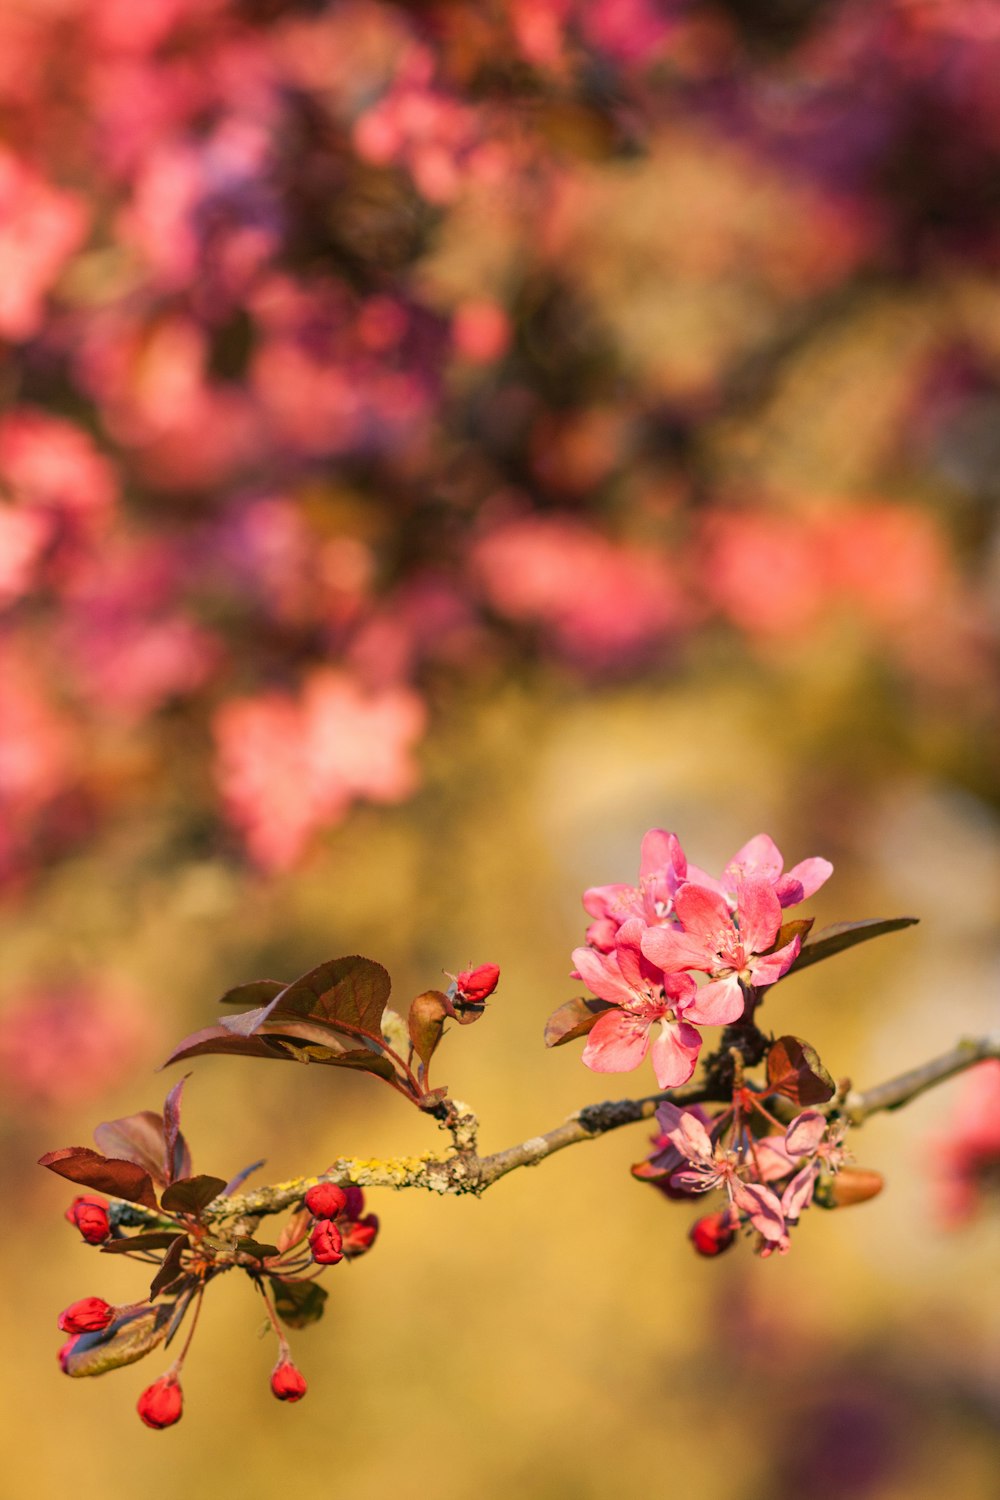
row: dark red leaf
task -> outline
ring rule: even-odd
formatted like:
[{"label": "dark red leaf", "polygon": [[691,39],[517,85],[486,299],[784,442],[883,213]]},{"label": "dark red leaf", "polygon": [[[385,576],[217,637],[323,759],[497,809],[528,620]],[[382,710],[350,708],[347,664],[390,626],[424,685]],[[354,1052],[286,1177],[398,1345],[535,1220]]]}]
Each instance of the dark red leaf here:
[{"label": "dark red leaf", "polygon": [[176,1181],[164,1191],[161,1197],[161,1205],[164,1210],[173,1213],[197,1214],[224,1191],[226,1184],[223,1179],[205,1174]]},{"label": "dark red leaf", "polygon": [[322,1317],[327,1296],[327,1290],[315,1281],[299,1282],[285,1280],[272,1276],[271,1281],[275,1308],[278,1315],[287,1326],[297,1329],[303,1328],[317,1321]]},{"label": "dark red leaf", "polygon": [[93,1131],[94,1138],[103,1155],[133,1162],[143,1168],[158,1185],[164,1185],[168,1181],[165,1163],[166,1149],[162,1116],[153,1111],[143,1111],[132,1115],[100,1124]]},{"label": "dark red leaf", "polygon": [[64,1357],[64,1371],[72,1377],[94,1376],[137,1361],[170,1338],[186,1309],[189,1299],[182,1299],[131,1309],[99,1332],[84,1334],[75,1339]]},{"label": "dark red leaf", "polygon": [[774,942],[768,952],[773,952],[783,947],[797,936],[805,942],[814,924],[814,918],[800,918],[791,920],[781,926]]},{"label": "dark red leaf", "polygon": [[587,997],[577,997],[561,1005],[549,1018],[545,1027],[544,1038],[547,1047],[559,1046],[588,1034],[601,1015],[614,1007],[608,1002]]},{"label": "dark red leaf", "polygon": [[125,1254],[134,1251],[145,1251],[165,1248],[173,1243],[177,1236],[177,1228],[171,1230],[142,1232],[132,1236],[107,1241],[101,1247],[101,1252],[107,1254]]},{"label": "dark red leaf", "polygon": [[226,1185],[224,1191],[225,1196],[231,1196],[246,1181],[248,1177],[265,1165],[265,1160],[261,1159],[240,1170]]},{"label": "dark red leaf", "polygon": [[788,974],[796,973],[801,969],[881,935],[901,930],[916,924],[919,919],[910,916],[891,919],[877,919],[855,922],[845,922],[825,928],[804,941],[801,951]]},{"label": "dark red leaf", "polygon": [[265,979],[233,987],[220,997],[219,1004],[243,1005],[253,1007],[261,1007],[269,1003],[288,986],[284,982]]},{"label": "dark red leaf", "polygon": [[263,1261],[280,1253],[279,1248],[274,1245],[261,1243],[250,1237],[244,1237],[237,1240],[237,1248],[242,1252],[252,1256],[258,1260]]},{"label": "dark red leaf", "polygon": [[167,1251],[162,1264],[152,1281],[149,1295],[151,1301],[175,1282],[183,1273],[181,1266],[183,1252],[188,1246],[188,1237],[183,1234],[177,1236]]},{"label": "dark red leaf", "polygon": [[200,1055],[215,1054],[226,1054],[283,1059],[288,1055],[283,1049],[273,1047],[264,1039],[253,1036],[243,1037],[233,1034],[225,1027],[218,1025],[201,1029],[183,1039],[164,1062],[164,1067],[181,1060]]},{"label": "dark red leaf", "polygon": [[390,977],[382,965],[361,956],[350,956],[326,962],[294,982],[274,1002],[276,1010],[274,1018],[295,1016],[334,1023],[341,1022],[379,1038],[381,1018],[391,990]]},{"label": "dark red leaf", "polygon": [[155,1191],[149,1174],[132,1161],[105,1157],[89,1148],[65,1148],[48,1153],[39,1159],[39,1164],[72,1181],[106,1194],[140,1204],[153,1210],[158,1208]]},{"label": "dark red leaf", "polygon": [[407,1019],[408,1034],[416,1054],[426,1069],[441,1038],[445,1022],[452,1010],[444,993],[439,990],[429,990],[418,996],[411,1003]]},{"label": "dark red leaf", "polygon": [[785,1036],[776,1040],[769,1049],[767,1060],[767,1074],[769,1090],[789,1098],[793,1103],[806,1107],[824,1103],[833,1097],[837,1087],[811,1044],[793,1036]]},{"label": "dark red leaf", "polygon": [[164,1148],[165,1160],[169,1182],[191,1176],[191,1157],[186,1143],[180,1131],[180,1120],[181,1098],[186,1078],[191,1075],[185,1075],[169,1092],[164,1105],[163,1124],[165,1143]]}]

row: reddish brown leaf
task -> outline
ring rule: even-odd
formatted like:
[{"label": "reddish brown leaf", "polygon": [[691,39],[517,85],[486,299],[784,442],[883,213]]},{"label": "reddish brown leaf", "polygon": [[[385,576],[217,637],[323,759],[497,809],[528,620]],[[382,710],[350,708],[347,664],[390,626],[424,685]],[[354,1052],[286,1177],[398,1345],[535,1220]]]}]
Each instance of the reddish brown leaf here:
[{"label": "reddish brown leaf", "polygon": [[186,1143],[180,1131],[180,1120],[181,1098],[185,1082],[189,1075],[185,1075],[169,1092],[165,1101],[163,1117],[164,1143],[164,1154],[168,1178],[170,1182],[191,1176],[191,1157]]},{"label": "reddish brown leaf", "polygon": [[768,952],[773,952],[783,947],[797,936],[805,942],[814,924],[814,918],[800,918],[791,920],[781,926],[774,942]]},{"label": "reddish brown leaf", "polygon": [[188,1246],[188,1237],[182,1234],[177,1236],[167,1251],[162,1264],[151,1282],[149,1296],[151,1302],[163,1291],[172,1285],[183,1273],[181,1265],[183,1252]]},{"label": "reddish brown leaf", "polygon": [[233,987],[220,997],[218,1004],[244,1005],[251,1007],[262,1007],[268,1004],[287,988],[285,982],[265,979]]},{"label": "reddish brown leaf", "polygon": [[326,1289],[314,1281],[298,1282],[272,1277],[271,1282],[276,1312],[287,1326],[297,1329],[303,1328],[319,1320],[323,1315],[327,1294]]},{"label": "reddish brown leaf", "polygon": [[292,1248],[303,1241],[308,1233],[312,1220],[312,1216],[308,1209],[303,1207],[290,1217],[284,1225],[279,1235],[277,1249],[280,1254]]},{"label": "reddish brown leaf", "polygon": [[226,1184],[223,1179],[209,1175],[197,1176],[178,1180],[168,1187],[161,1196],[161,1205],[164,1210],[173,1213],[197,1214],[224,1191]]},{"label": "reddish brown leaf", "polygon": [[112,1239],[101,1245],[101,1253],[110,1254],[123,1254],[136,1251],[163,1249],[171,1245],[179,1233],[175,1227],[169,1230],[143,1232],[119,1239]]},{"label": "reddish brown leaf", "polygon": [[791,1036],[785,1036],[776,1040],[770,1047],[767,1060],[767,1074],[769,1091],[780,1094],[801,1106],[806,1107],[824,1103],[834,1096],[836,1085],[813,1047],[802,1039]]},{"label": "reddish brown leaf", "polygon": [[441,1038],[445,1022],[452,1010],[444,993],[439,990],[429,990],[418,996],[411,1003],[407,1018],[408,1034],[416,1055],[426,1069]]},{"label": "reddish brown leaf", "polygon": [[601,1015],[614,1007],[608,1002],[587,997],[577,997],[563,1004],[554,1011],[546,1023],[544,1034],[545,1046],[555,1047],[587,1035]]},{"label": "reddish brown leaf", "polygon": [[801,969],[881,935],[901,930],[916,924],[919,919],[910,916],[891,919],[877,919],[854,922],[846,922],[827,927],[805,940],[800,953],[789,973],[796,973]]},{"label": "reddish brown leaf", "polygon": [[131,1309],[109,1325],[107,1329],[78,1336],[64,1357],[64,1369],[72,1377],[93,1376],[138,1361],[169,1338],[187,1307],[187,1298]]},{"label": "reddish brown leaf", "polygon": [[244,1237],[237,1240],[237,1248],[242,1252],[251,1256],[260,1261],[279,1255],[280,1251],[276,1245],[261,1243],[250,1237]]},{"label": "reddish brown leaf", "polygon": [[99,1124],[92,1132],[97,1145],[105,1156],[134,1162],[145,1170],[156,1183],[162,1186],[168,1181],[165,1165],[165,1141],[162,1116],[153,1111],[143,1111],[129,1116]]},{"label": "reddish brown leaf", "polygon": [[158,1208],[155,1191],[149,1174],[132,1161],[105,1157],[89,1148],[63,1148],[39,1158],[39,1164],[74,1182],[111,1196],[138,1203],[153,1210]]}]

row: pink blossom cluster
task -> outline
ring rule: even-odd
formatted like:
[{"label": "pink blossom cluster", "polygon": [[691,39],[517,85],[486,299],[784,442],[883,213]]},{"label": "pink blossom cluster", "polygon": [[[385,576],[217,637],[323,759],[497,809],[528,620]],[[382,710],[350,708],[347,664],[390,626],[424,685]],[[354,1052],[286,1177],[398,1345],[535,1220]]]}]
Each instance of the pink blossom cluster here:
[{"label": "pink blossom cluster", "polygon": [[960,1096],[944,1129],[931,1144],[931,1161],[933,1165],[938,1216],[945,1225],[957,1226],[973,1218],[1000,1186],[1000,1061],[988,1061],[975,1068],[962,1080]]},{"label": "pink blossom cluster", "polygon": [[666,1100],[656,1113],[662,1131],[651,1157],[636,1169],[636,1175],[663,1186],[671,1196],[686,1198],[721,1188],[727,1196],[727,1207],[711,1217],[711,1236],[700,1219],[692,1231],[693,1242],[701,1254],[718,1254],[728,1246],[742,1227],[756,1232],[756,1251],[763,1257],[788,1251],[790,1231],[813,1200],[819,1181],[831,1179],[849,1158],[843,1146],[844,1122],[831,1123],[819,1110],[803,1110],[785,1129],[758,1136],[752,1131],[754,1110],[764,1114],[762,1105],[748,1091],[742,1096],[743,1111],[733,1106],[711,1119],[701,1108],[681,1109]]},{"label": "pink blossom cluster", "polygon": [[685,1082],[694,1074],[702,1044],[700,1026],[726,1026],[742,1018],[749,999],[776,982],[791,968],[801,949],[799,932],[781,941],[782,912],[812,895],[833,873],[829,861],[816,857],[801,862],[785,873],[782,855],[768,835],[759,834],[736,852],[717,880],[689,863],[676,835],[656,828],[643,838],[638,885],[593,887],[584,894],[584,906],[594,920],[587,931],[588,945],[573,950],[574,971],[609,1008],[591,1027],[583,1056],[584,1063],[597,1072],[631,1071],[649,1052],[660,1088],[672,1088]]}]

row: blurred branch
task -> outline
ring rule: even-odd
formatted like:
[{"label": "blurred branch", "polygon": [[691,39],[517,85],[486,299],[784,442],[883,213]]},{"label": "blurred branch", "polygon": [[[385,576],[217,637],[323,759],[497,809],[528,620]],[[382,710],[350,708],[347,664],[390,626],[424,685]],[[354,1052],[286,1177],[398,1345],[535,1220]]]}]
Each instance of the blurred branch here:
[{"label": "blurred branch", "polygon": [[[217,1199],[206,1212],[211,1219],[252,1221],[297,1205],[309,1188],[322,1180],[361,1187],[420,1188],[441,1194],[478,1194],[514,1169],[535,1165],[568,1146],[597,1138],[621,1127],[654,1117],[658,1105],[668,1100],[681,1107],[723,1098],[716,1084],[704,1082],[643,1097],[585,1106],[553,1129],[498,1152],[480,1157],[474,1147],[477,1121],[465,1104],[449,1127],[455,1144],[446,1155],[427,1154],[383,1160],[340,1158],[323,1174],[295,1179],[240,1195]],[[923,1092],[978,1063],[1000,1057],[1000,1034],[960,1041],[950,1052],[866,1091],[849,1091],[843,1099],[830,1107],[857,1127],[875,1113],[900,1108]]]},{"label": "blurred branch", "polygon": [[865,1091],[849,1091],[841,1104],[837,1106],[839,1112],[853,1125],[860,1125],[873,1114],[900,1108],[927,1090],[978,1063],[992,1059],[1000,1059],[1000,1032],[980,1038],[963,1039],[950,1051],[896,1077]]}]

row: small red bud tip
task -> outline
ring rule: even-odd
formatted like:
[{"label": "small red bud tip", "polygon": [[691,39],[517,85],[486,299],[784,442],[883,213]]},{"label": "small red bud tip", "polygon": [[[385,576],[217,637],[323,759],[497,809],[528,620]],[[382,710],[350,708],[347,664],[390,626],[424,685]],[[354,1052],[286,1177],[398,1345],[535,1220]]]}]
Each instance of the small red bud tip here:
[{"label": "small red bud tip", "polygon": [[270,1384],[272,1392],[277,1399],[293,1403],[301,1400],[307,1391],[307,1383],[298,1368],[289,1359],[281,1359],[271,1374]]},{"label": "small red bud tip", "polygon": [[305,1196],[305,1205],[317,1220],[332,1220],[343,1211],[347,1204],[347,1194],[339,1186],[329,1183],[320,1183],[309,1189]]},{"label": "small red bud tip", "polygon": [[71,1335],[102,1330],[113,1320],[115,1309],[104,1300],[96,1297],[89,1297],[78,1301],[68,1307],[59,1315],[58,1326],[60,1330]]},{"label": "small red bud tip", "polygon": [[338,1264],[343,1258],[343,1247],[342,1236],[333,1222],[328,1219],[319,1219],[314,1224],[310,1232],[309,1239],[313,1260],[320,1264]]},{"label": "small red bud tip", "polygon": [[699,1255],[710,1257],[719,1256],[733,1244],[737,1232],[732,1224],[730,1215],[726,1210],[704,1216],[695,1222],[689,1231],[689,1237]]},{"label": "small red bud tip", "polygon": [[143,1422],[149,1427],[159,1430],[175,1424],[181,1418],[183,1406],[182,1390],[179,1383],[174,1375],[168,1374],[161,1377],[141,1394],[137,1403],[137,1411]]},{"label": "small red bud tip", "polygon": [[110,1236],[109,1202],[99,1195],[82,1195],[74,1199],[65,1215],[66,1219],[77,1227],[86,1243],[100,1244]]},{"label": "small red bud tip", "polygon": [[68,1360],[72,1350],[77,1340],[77,1336],[75,1335],[63,1344],[57,1352],[57,1358],[61,1369],[63,1373],[68,1373]]},{"label": "small red bud tip", "polygon": [[496,990],[500,974],[500,968],[494,964],[487,964],[459,973],[456,977],[456,989],[458,997],[470,1004],[481,1004]]}]

